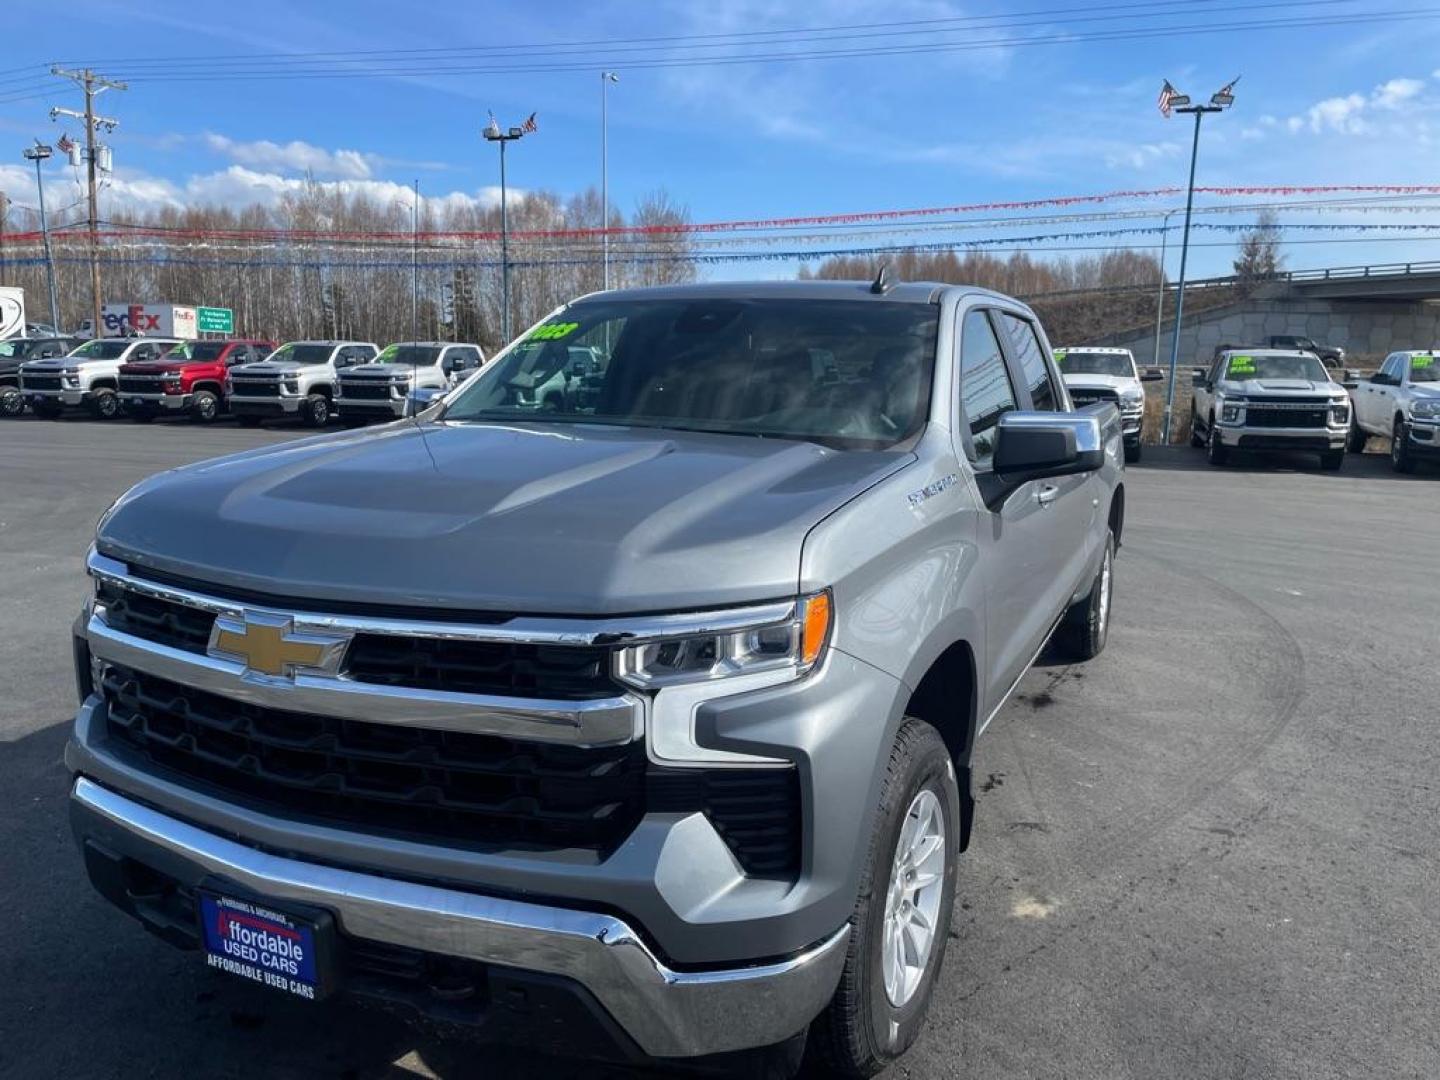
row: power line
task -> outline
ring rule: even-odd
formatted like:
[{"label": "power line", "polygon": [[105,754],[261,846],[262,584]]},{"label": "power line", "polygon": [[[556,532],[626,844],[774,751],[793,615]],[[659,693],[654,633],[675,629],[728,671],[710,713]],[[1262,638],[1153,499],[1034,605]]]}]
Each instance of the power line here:
[{"label": "power line", "polygon": [[982,39],[961,43],[947,42],[873,48],[742,54],[726,56],[630,59],[604,55],[589,59],[546,64],[528,63],[478,67],[473,65],[401,70],[379,70],[374,67],[314,70],[301,68],[209,69],[192,73],[144,70],[127,76],[132,82],[227,81],[267,81],[353,78],[359,75],[385,79],[433,78],[464,75],[554,73],[591,70],[599,66],[623,67],[630,70],[704,66],[726,66],[961,52],[1007,47],[1014,48],[1064,44],[1130,41],[1194,35],[1393,23],[1430,18],[1440,13],[1438,7],[1368,14],[1189,24],[1168,27]]},{"label": "power line", "polygon": [[[1222,0],[1140,0],[1132,3],[1095,4],[983,15],[954,16],[812,27],[796,27],[765,30],[617,38],[459,47],[455,46],[401,49],[298,51],[265,55],[266,61],[324,57],[409,56],[459,52],[480,54],[526,50],[580,49],[591,51],[598,47],[629,45],[650,46],[677,42],[732,41],[737,43],[780,36],[826,34],[847,31],[869,31],[903,27],[925,28],[1008,19],[1043,20],[1047,17],[1110,11],[1136,11],[1148,8],[1183,8],[1218,3]],[[240,58],[254,60],[253,54],[212,54],[187,57],[155,56],[107,57],[103,61],[110,65],[130,63],[209,63]],[[1293,0],[1292,6],[1326,3],[1353,3],[1357,0]],[[72,59],[56,62],[77,64],[99,62]],[[1149,15],[1174,15],[1180,11],[1155,11]]]}]

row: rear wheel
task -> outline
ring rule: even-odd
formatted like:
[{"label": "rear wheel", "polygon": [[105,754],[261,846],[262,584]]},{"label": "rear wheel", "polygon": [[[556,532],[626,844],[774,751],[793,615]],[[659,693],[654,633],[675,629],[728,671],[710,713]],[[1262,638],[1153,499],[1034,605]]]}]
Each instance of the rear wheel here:
[{"label": "rear wheel", "polygon": [[194,395],[190,410],[192,419],[200,423],[209,423],[214,421],[219,411],[219,400],[213,392],[206,390],[197,390]]},{"label": "rear wheel", "polygon": [[323,427],[328,423],[331,414],[330,401],[322,394],[311,394],[301,406],[302,421],[306,426],[315,427]]},{"label": "rear wheel", "polygon": [[846,964],[834,998],[811,1027],[811,1047],[835,1075],[870,1078],[912,1046],[923,1025],[948,940],[955,887],[955,859],[960,828],[960,801],[953,763],[943,739],[931,725],[907,716],[892,747],[856,907],[852,916]]},{"label": "rear wheel", "polygon": [[1228,449],[1221,440],[1218,430],[1213,422],[1208,425],[1207,454],[1207,460],[1211,465],[1222,466],[1226,463],[1228,456]]},{"label": "rear wheel", "polygon": [[119,413],[119,399],[113,389],[103,387],[93,391],[87,407],[95,419],[107,420],[114,419]]},{"label": "rear wheel", "polygon": [[1332,451],[1324,452],[1319,455],[1321,468],[1326,471],[1338,471],[1343,465],[1345,454],[1344,449]]},{"label": "rear wheel", "polygon": [[1414,471],[1415,461],[1409,446],[1409,431],[1408,426],[1402,416],[1396,416],[1393,426],[1390,457],[1393,470],[1400,473],[1410,473]]},{"label": "rear wheel", "polygon": [[1094,658],[1104,649],[1107,640],[1113,593],[1113,571],[1115,544],[1113,532],[1107,529],[1105,551],[1089,592],[1068,609],[1056,633],[1056,643],[1067,660],[1084,662]]}]

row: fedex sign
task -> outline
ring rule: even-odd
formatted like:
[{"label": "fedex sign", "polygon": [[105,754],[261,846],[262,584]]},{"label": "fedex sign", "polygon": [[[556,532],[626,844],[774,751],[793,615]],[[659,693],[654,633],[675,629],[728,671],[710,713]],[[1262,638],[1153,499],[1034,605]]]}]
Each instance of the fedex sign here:
[{"label": "fedex sign", "polygon": [[106,304],[102,311],[102,336],[125,336],[130,335],[173,337],[193,340],[197,335],[197,316],[194,307],[163,304],[152,305],[136,304]]}]

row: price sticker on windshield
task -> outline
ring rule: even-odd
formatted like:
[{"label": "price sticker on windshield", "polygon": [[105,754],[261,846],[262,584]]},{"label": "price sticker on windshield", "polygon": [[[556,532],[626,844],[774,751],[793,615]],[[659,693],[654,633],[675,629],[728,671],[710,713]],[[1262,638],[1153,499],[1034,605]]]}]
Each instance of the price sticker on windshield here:
[{"label": "price sticker on windshield", "polygon": [[398,344],[392,344],[385,347],[376,358],[376,363],[381,363],[386,362],[398,354],[399,350]]},{"label": "price sticker on windshield", "polygon": [[1256,370],[1254,357],[1247,355],[1237,355],[1231,357],[1228,371],[1230,375],[1254,375]]},{"label": "price sticker on windshield", "polygon": [[533,341],[547,341],[560,340],[574,333],[580,327],[578,322],[564,322],[543,325],[534,331],[526,340]]},{"label": "price sticker on windshield", "polygon": [[1429,368],[1433,365],[1435,358],[1433,355],[1416,355],[1411,357],[1411,364],[1412,370]]},{"label": "price sticker on windshield", "polygon": [[1068,350],[1062,349],[1057,349],[1053,351],[1053,357],[1056,364],[1061,365],[1063,364]]}]

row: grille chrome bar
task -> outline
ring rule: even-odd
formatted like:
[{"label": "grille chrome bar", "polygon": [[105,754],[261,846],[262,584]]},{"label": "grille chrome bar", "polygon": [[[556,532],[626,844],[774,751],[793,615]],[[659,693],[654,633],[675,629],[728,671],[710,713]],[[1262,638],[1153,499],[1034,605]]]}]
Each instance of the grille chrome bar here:
[{"label": "grille chrome bar", "polygon": [[589,619],[553,617],[517,617],[501,623],[468,623],[324,614],[234,601],[131,575],[124,563],[92,550],[87,557],[87,571],[94,577],[127,590],[219,614],[242,617],[245,612],[291,618],[297,631],[343,632],[467,641],[512,642],[531,644],[586,645],[628,644],[713,633],[722,633],[786,623],[795,619],[795,602],[789,600],[706,612]]},{"label": "grille chrome bar", "polygon": [[99,612],[92,612],[85,629],[95,659],[128,667],[229,698],[271,708],[382,723],[485,734],[575,745],[607,745],[632,741],[641,734],[642,712],[638,699],[632,695],[580,701],[510,698],[396,687],[300,673],[291,681],[247,675],[243,664],[189,652],[120,632],[107,625]]}]

